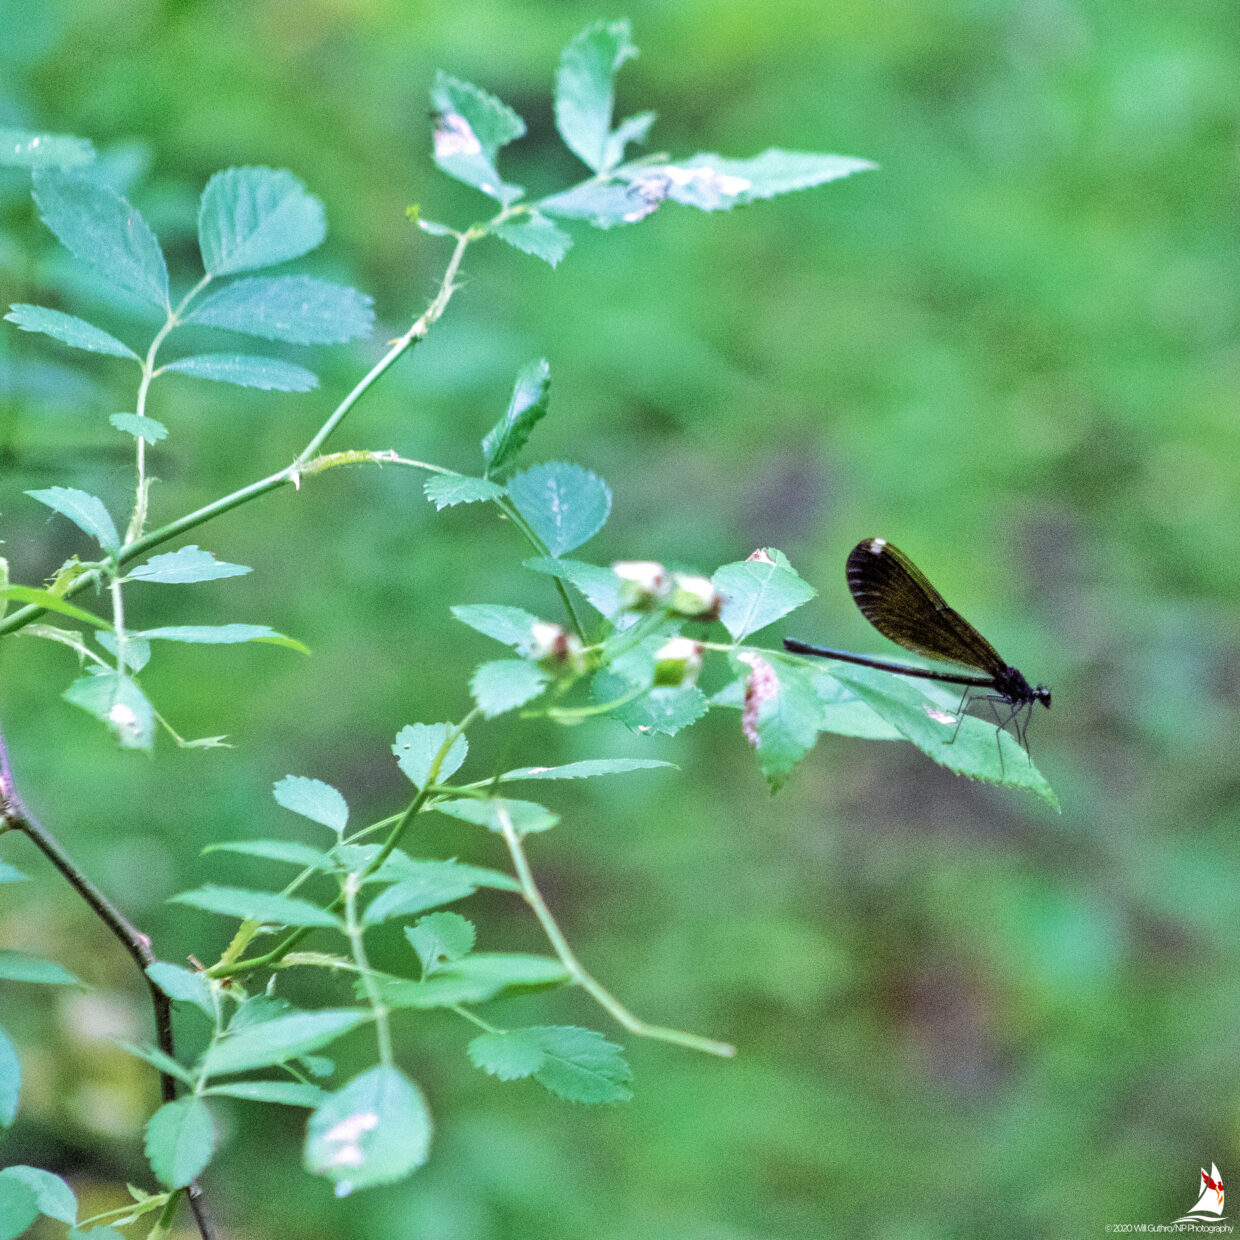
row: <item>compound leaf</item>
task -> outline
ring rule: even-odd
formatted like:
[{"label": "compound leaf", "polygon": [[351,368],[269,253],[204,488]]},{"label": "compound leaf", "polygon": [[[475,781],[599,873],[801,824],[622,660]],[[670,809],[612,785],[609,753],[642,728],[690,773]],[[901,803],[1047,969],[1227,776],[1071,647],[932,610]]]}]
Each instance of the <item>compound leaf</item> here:
[{"label": "compound leaf", "polygon": [[278,341],[304,345],[343,343],[370,334],[374,320],[372,299],[350,287],[299,275],[275,277],[256,277],[237,280],[204,299],[188,317],[187,321]]},{"label": "compound leaf", "polygon": [[107,332],[80,318],[50,308],[34,305],[18,303],[12,305],[5,319],[15,324],[24,331],[45,334],[72,347],[103,354],[138,360],[138,356],[126,345]]},{"label": "compound leaf", "polygon": [[164,310],[169,308],[168,269],[157,239],[142,216],[120,195],[97,179],[45,167],[35,172],[33,196],[48,227],[79,260],[97,270],[102,276]]},{"label": "compound leaf", "polygon": [[307,191],[303,183],[287,171],[262,167],[230,168],[211,177],[201,197],[198,223],[199,243],[206,272],[215,277],[287,262],[319,246],[326,235],[325,213],[321,202]]}]

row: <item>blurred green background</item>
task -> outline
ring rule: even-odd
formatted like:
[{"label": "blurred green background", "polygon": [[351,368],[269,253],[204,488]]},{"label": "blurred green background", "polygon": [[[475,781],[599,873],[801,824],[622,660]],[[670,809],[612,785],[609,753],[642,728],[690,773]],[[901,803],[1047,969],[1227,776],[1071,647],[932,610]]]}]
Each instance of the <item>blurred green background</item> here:
[{"label": "blurred green background", "polygon": [[[1236,115],[1240,25],[1228,0],[987,0],[629,3],[622,14],[572,2],[417,3],[412,0],[5,0],[0,5],[0,121],[88,136],[118,168],[188,282],[196,196],[212,171],[238,163],[291,168],[327,203],[329,241],[304,269],[353,282],[375,296],[381,327],[366,347],[319,350],[320,394],[282,398],[172,378],[156,388],[151,412],[173,429],[156,458],[155,519],[174,516],[283,464],[435,287],[448,247],[408,226],[405,206],[464,226],[485,206],[430,165],[426,89],[440,67],[497,92],[530,123],[504,169],[540,193],[581,175],[554,135],[550,90],[560,46],[594,17],[630,15],[642,58],[622,71],[619,110],[657,109],[653,149],[749,156],[771,145],[875,158],[883,170],[723,216],[668,206],[639,226],[602,235],[584,228],[558,272],[493,242],[475,248],[447,319],[359,409],[333,446],[386,448],[468,470],[522,362],[549,356],[554,400],[527,459],[574,459],[609,479],[616,508],[588,558],[663,558],[706,570],[774,544],[821,592],[783,631],[863,651],[881,647],[846,594],[842,561],[860,537],[890,536],[1056,703],[1033,721],[1033,753],[1065,805],[1060,818],[1030,797],[954,778],[908,746],[827,737],[772,800],[728,710],[670,741],[632,738],[615,724],[522,733],[515,759],[534,763],[622,752],[668,758],[682,769],[554,789],[563,826],[530,846],[548,898],[590,968],[643,1016],[737,1042],[731,1064],[627,1038],[637,1097],[620,1108],[584,1110],[474,1072],[462,1052],[470,1030],[448,1015],[401,1023],[401,1060],[426,1088],[439,1123],[432,1163],[406,1184],[341,1201],[299,1169],[300,1114],[221,1108],[229,1142],[206,1179],[217,1211],[235,1237],[678,1240],[1100,1234],[1104,1223],[1170,1221],[1192,1206],[1200,1165],[1240,1175],[1237,706],[1240,699],[1240,485]],[[301,637],[312,659],[267,647],[168,650],[144,682],[183,735],[230,734],[235,750],[127,755],[58,694],[75,672],[68,652],[33,640],[0,643],[0,715],[27,800],[172,961],[221,949],[226,922],[164,901],[185,886],[281,877],[198,851],[210,839],[297,833],[268,790],[290,770],[334,782],[361,820],[393,811],[406,791],[387,748],[401,724],[461,716],[469,670],[495,648],[449,618],[450,603],[503,601],[554,615],[555,597],[490,511],[433,512],[410,473],[342,470],[221,519],[197,540],[253,575],[160,595],[141,622],[253,620]],[[146,1011],[127,959],[22,840],[5,841],[5,858],[38,876],[0,905],[0,939],[64,962],[96,987],[80,998],[5,986],[0,1014],[25,1054],[24,1110],[0,1157],[70,1172],[88,1207],[118,1205],[126,1178],[149,1186],[138,1129],[157,1101],[151,1072],[110,1048],[107,1035],[145,1036]],[[80,546],[71,529],[20,494],[26,488],[74,484],[123,504],[131,469],[105,416],[130,404],[129,370],[7,329],[0,336],[0,529],[16,580],[37,583]],[[86,313],[67,264],[16,178],[3,184],[0,302],[51,300]],[[482,948],[541,950],[536,925],[513,902],[474,898]],[[618,1034],[580,994],[510,1004],[505,1023],[577,1022]],[[498,846],[452,825],[426,826],[411,848],[500,864]],[[475,742],[483,763],[505,738],[497,724]]]}]

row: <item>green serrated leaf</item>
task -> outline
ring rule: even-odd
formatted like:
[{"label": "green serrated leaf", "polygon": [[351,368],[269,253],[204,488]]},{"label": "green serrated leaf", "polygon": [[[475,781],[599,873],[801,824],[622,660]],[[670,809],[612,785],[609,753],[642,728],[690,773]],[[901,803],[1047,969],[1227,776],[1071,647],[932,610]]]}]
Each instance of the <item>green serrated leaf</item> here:
[{"label": "green serrated leaf", "polygon": [[379,985],[383,1001],[391,1007],[420,1009],[483,1002],[494,998],[534,992],[569,984],[571,977],[560,961],[554,958],[516,953],[474,953],[452,963],[444,965],[428,978],[419,982],[380,978]]},{"label": "green serrated leaf", "polygon": [[667,184],[651,173],[627,183],[618,181],[602,182],[589,181],[567,191],[541,199],[536,206],[546,214],[563,218],[580,220],[603,230],[639,222],[657,210],[667,195]]},{"label": "green serrated leaf", "polygon": [[436,474],[424,483],[424,492],[429,500],[435,504],[438,510],[464,503],[470,503],[495,500],[506,494],[506,488],[486,479],[457,474]]},{"label": "green serrated leaf", "polygon": [[645,111],[628,117],[617,126],[608,137],[604,154],[604,164],[607,169],[614,169],[624,158],[627,146],[634,142],[645,142],[657,115],[652,111]]},{"label": "green serrated leaf", "polygon": [[260,167],[232,168],[212,176],[201,197],[198,225],[199,243],[206,271],[215,277],[278,264],[300,256],[320,245],[326,234],[325,213],[321,202],[307,191],[303,183],[287,171]]},{"label": "green serrated leaf", "polygon": [[120,195],[97,179],[44,167],[35,172],[33,194],[44,222],[77,259],[94,268],[112,282],[166,311],[169,307],[168,270],[158,242],[142,216]]},{"label": "green serrated leaf", "polygon": [[528,214],[491,226],[490,233],[508,244],[525,253],[540,259],[555,268],[572,246],[572,236],[537,210],[531,210]]},{"label": "green serrated leaf", "polygon": [[549,681],[549,674],[538,666],[524,660],[498,660],[479,665],[470,681],[470,692],[486,718],[492,718],[523,705],[541,694]]},{"label": "green serrated leaf", "polygon": [[476,604],[455,606],[451,608],[453,616],[476,631],[524,652],[530,648],[533,626],[539,622],[538,617],[520,608],[503,605]]},{"label": "green serrated leaf", "polygon": [[19,1179],[0,1176],[0,1237],[11,1240],[23,1234],[39,1215],[38,1198],[33,1188]]},{"label": "green serrated leaf", "polygon": [[208,1106],[200,1097],[191,1096],[164,1104],[147,1123],[145,1130],[145,1153],[157,1178],[169,1189],[181,1188],[197,1177],[209,1162],[215,1147],[217,1136]]},{"label": "green serrated leaf", "polygon": [[509,798],[489,798],[480,800],[462,798],[435,802],[433,808],[437,811],[460,820],[483,826],[497,834],[504,831],[503,819],[504,815],[518,835],[544,831],[556,826],[560,820],[558,816],[537,803]]},{"label": "green serrated leaf", "polygon": [[441,753],[455,729],[450,724],[440,723],[431,725],[419,724],[406,725],[397,735],[392,750],[402,771],[416,787],[423,788],[429,783],[446,781],[464,762],[468,752],[468,744],[463,734],[457,736],[445,753]]},{"label": "green serrated leaf", "polygon": [[489,431],[482,441],[482,452],[487,465],[487,475],[500,470],[513,460],[528,440],[533,428],[545,415],[548,407],[550,380],[549,362],[544,358],[527,364],[518,374],[505,416]]},{"label": "green serrated leaf", "polygon": [[130,677],[110,669],[74,681],[62,695],[66,700],[88,711],[112,730],[124,748],[151,749],[154,738],[154,710],[137,683]]},{"label": "green serrated leaf", "polygon": [[210,1019],[214,1020],[216,1015],[209,984],[203,974],[168,962],[156,962],[146,967],[145,973],[169,998],[196,1006]]},{"label": "green serrated leaf", "polygon": [[182,584],[212,580],[246,574],[252,571],[249,567],[216,560],[213,554],[192,544],[169,553],[154,556],[143,565],[127,570],[126,575],[129,580],[157,583]]},{"label": "green serrated leaf", "polygon": [[69,518],[72,522],[98,542],[105,551],[116,552],[119,548],[120,540],[115,524],[102,501],[91,494],[72,488],[57,486],[48,489],[25,492],[28,496]]},{"label": "green serrated leaf", "polygon": [[314,1012],[299,1012],[263,1020],[256,1024],[247,1024],[234,1033],[235,1017],[227,1036],[215,1043],[204,1055],[201,1066],[207,1076],[229,1075],[300,1058],[320,1049],[370,1019],[370,1012],[358,1009],[327,1009]]},{"label": "green serrated leaf", "polygon": [[452,911],[439,911],[420,917],[415,926],[404,928],[405,936],[418,956],[424,976],[433,972],[443,963],[460,959],[472,951],[476,938],[475,925],[466,918]]},{"label": "green serrated leaf", "polygon": [[[878,715],[873,709],[825,668],[810,663],[801,668],[808,677],[818,698],[821,709],[819,731],[872,740],[901,740],[901,733]],[[746,678],[742,677],[721,689],[711,699],[713,705],[742,709],[744,705]]]},{"label": "green serrated leaf", "polygon": [[110,630],[112,626],[109,622],[81,608],[69,603],[53,592],[39,588],[16,585],[9,585],[0,589],[0,597],[18,602],[31,604],[38,607],[60,613],[103,630]]},{"label": "green serrated leaf", "polygon": [[597,21],[579,33],[564,49],[556,77],[555,106],[556,125],[567,146],[595,172],[604,172],[619,159],[610,142],[614,104],[614,75],[626,61],[637,56],[637,48],[631,43],[631,29],[628,20],[610,22]]},{"label": "green serrated leaf", "polygon": [[620,580],[611,569],[572,559],[537,557],[523,561],[523,566],[565,581],[574,586],[595,609],[607,618],[613,616],[620,608]]},{"label": "green serrated leaf", "polygon": [[621,1048],[594,1031],[570,1026],[542,1026],[524,1031],[535,1038],[544,1056],[544,1062],[534,1073],[535,1079],[552,1093],[566,1100],[588,1104],[610,1103],[628,1100],[633,1096],[627,1084],[633,1079],[631,1070],[621,1053]]},{"label": "green serrated leaf", "polygon": [[494,163],[499,149],[525,134],[525,124],[514,111],[494,96],[473,85],[439,72],[430,91],[435,123],[433,146],[435,163],[448,175],[479,190],[507,206],[521,196],[521,187],[503,183]]},{"label": "green serrated leaf", "polygon": [[321,780],[289,774],[273,786],[273,795],[276,802],[286,809],[327,827],[339,834],[343,833],[348,823],[349,809],[344,797],[337,789]]},{"label": "green serrated leaf", "polygon": [[256,642],[280,645],[308,655],[309,649],[298,641],[276,632],[267,626],[235,623],[222,625],[198,625],[168,626],[147,630],[136,631],[130,636],[147,640],[167,640],[192,644],[232,644]]},{"label": "green serrated leaf", "polygon": [[12,981],[56,985],[67,985],[85,989],[82,983],[60,965],[23,952],[12,950],[0,950],[0,979]]},{"label": "green serrated leaf", "polygon": [[822,706],[819,724],[820,731],[861,738],[881,740],[900,739],[901,733],[877,714],[873,708],[825,667],[811,664],[804,669]]},{"label": "green serrated leaf", "polygon": [[400,917],[412,916],[474,894],[477,885],[466,871],[458,872],[458,866],[439,870],[427,870],[396,882],[389,886],[369,903],[363,915],[363,925],[370,926]]},{"label": "green serrated leaf", "polygon": [[[126,667],[129,672],[135,674],[140,673],[150,660],[151,650],[150,643],[129,633],[126,638]],[[99,644],[113,656],[117,657],[118,645],[114,631],[96,630],[94,635]]]},{"label": "green serrated leaf", "polygon": [[136,438],[140,438],[151,444],[158,443],[167,437],[167,428],[160,422],[150,417],[124,412],[120,412],[109,415],[109,422],[116,428]]},{"label": "green serrated leaf", "polygon": [[241,840],[222,842],[206,846],[203,850],[204,854],[218,851],[234,853],[303,866],[309,868],[332,869],[332,860],[328,854],[299,842],[286,840]]},{"label": "green serrated leaf", "polygon": [[276,925],[335,927],[340,923],[332,913],[305,900],[276,893],[224,886],[205,885],[197,890],[180,893],[170,898],[170,902],[180,903],[243,920],[252,920]]},{"label": "green serrated leaf", "polygon": [[746,738],[755,751],[760,769],[773,792],[777,791],[816,740],[821,709],[809,678],[797,667],[770,660],[751,652],[743,652],[737,658],[750,669],[746,682],[742,726]]},{"label": "green serrated leaf", "polygon": [[306,392],[318,387],[318,377],[305,368],[277,359],[255,355],[222,353],[198,355],[163,365],[156,373],[177,372],[197,377],[256,389],[292,392]]},{"label": "green serrated leaf", "polygon": [[544,1065],[546,1059],[536,1032],[526,1029],[480,1034],[469,1043],[467,1050],[470,1059],[476,1067],[503,1081],[527,1078]]},{"label": "green serrated leaf", "polygon": [[[471,865],[452,860],[413,859],[401,850],[395,849],[376,873],[370,877],[370,881],[392,883],[416,880],[454,881],[461,879],[475,886],[520,893],[520,883],[510,875],[496,870]],[[340,855],[356,849],[360,864],[349,868],[359,868],[370,863],[379,850],[376,846],[345,846],[334,850]]]},{"label": "green serrated leaf", "polygon": [[173,1077],[192,1087],[195,1083],[194,1074],[156,1046],[134,1044],[120,1038],[114,1039],[117,1045],[128,1053],[149,1063],[162,1073]]},{"label": "green serrated leaf", "polygon": [[0,132],[0,166],[35,168],[50,167],[66,169],[91,163],[95,158],[94,148],[88,140],[68,135],[50,134],[4,127]]},{"label": "green serrated leaf", "polygon": [[73,348],[140,361],[137,355],[127,346],[113,336],[83,319],[45,307],[19,303],[13,305],[4,317],[24,331],[45,334]]},{"label": "green serrated leaf", "polygon": [[[673,735],[697,721],[709,711],[710,703],[700,689],[695,686],[653,688],[639,699],[625,703],[609,712],[609,717],[616,719],[632,731],[644,735]],[[619,700],[631,688],[625,678],[607,671],[599,671],[592,684],[592,696],[599,704]]]},{"label": "green serrated leaf", "polygon": [[239,279],[207,297],[191,312],[186,321],[268,339],[304,345],[343,343],[369,334],[374,327],[373,300],[353,288],[301,275]]},{"label": "green serrated leaf", "polygon": [[537,466],[512,476],[508,483],[509,496],[513,504],[546,546],[551,556],[556,557],[581,545],[597,534],[605,523],[610,512],[612,499],[610,490],[603,480],[580,466],[558,462]]},{"label": "green serrated leaf", "polygon": [[969,778],[1029,789],[1047,801],[1057,812],[1061,812],[1056,794],[1015,739],[985,720],[966,715],[962,720],[935,695],[921,690],[897,676],[872,669],[832,665],[831,672],[887,722],[935,762]]},{"label": "green serrated leaf", "polygon": [[584,760],[555,767],[529,767],[514,769],[498,777],[500,782],[527,780],[557,780],[587,778],[605,775],[660,768],[673,768],[674,764],[660,760],[625,758]]},{"label": "green serrated leaf", "polygon": [[4,1031],[0,1028],[0,1128],[10,1128],[16,1117],[20,1100],[21,1070],[20,1059],[13,1044]]},{"label": "green serrated leaf", "polygon": [[11,1165],[0,1171],[0,1178],[24,1183],[35,1195],[40,1214],[71,1225],[77,1220],[77,1199],[71,1187],[59,1176],[40,1168],[22,1165]]},{"label": "green serrated leaf", "polygon": [[395,1067],[379,1065],[354,1078],[342,1090],[328,1097],[309,1119],[304,1154],[305,1167],[313,1174],[322,1175],[336,1183],[338,1194],[402,1179],[427,1161],[432,1134],[432,1120],[426,1101],[418,1087]]},{"label": "green serrated leaf", "polygon": [[320,1106],[329,1096],[322,1088],[311,1084],[292,1081],[243,1081],[210,1086],[202,1092],[208,1095],[226,1096],[246,1100],[281,1105],[312,1108]]},{"label": "green serrated leaf", "polygon": [[817,592],[793,570],[783,553],[771,548],[764,548],[753,553],[747,560],[723,566],[712,576],[712,584],[724,600],[719,619],[738,643],[812,599]]},{"label": "green serrated leaf", "polygon": [[666,178],[666,197],[702,210],[724,210],[758,200],[817,186],[864,171],[877,169],[877,165],[867,160],[833,155],[789,151],[772,148],[755,157],[742,160],[727,159],[712,153],[703,153],[677,164],[660,165],[634,171],[630,184],[648,182],[653,178]]}]

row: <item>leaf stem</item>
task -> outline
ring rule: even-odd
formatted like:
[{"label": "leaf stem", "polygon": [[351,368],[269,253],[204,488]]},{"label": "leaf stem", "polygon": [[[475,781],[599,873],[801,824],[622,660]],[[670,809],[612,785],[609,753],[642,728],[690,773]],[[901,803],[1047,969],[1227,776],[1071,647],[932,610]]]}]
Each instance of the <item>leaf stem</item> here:
[{"label": "leaf stem", "polygon": [[493,1034],[502,1034],[508,1031],[491,1024],[463,1005],[450,1005],[449,1009],[464,1019],[487,1032]]},{"label": "leaf stem", "polygon": [[362,880],[361,872],[350,872],[344,877],[343,889],[346,929],[354,956],[374,1017],[379,1056],[383,1067],[391,1068],[394,1064],[389,1021],[389,1012],[374,977],[365,952],[363,929],[357,915],[357,896]]},{"label": "leaf stem", "polygon": [[[510,501],[504,498],[499,498],[494,501],[504,514],[515,524],[538,554],[543,557],[554,559],[548,547]],[[564,582],[557,576],[554,580],[575,632],[583,643],[587,640],[583,626]]]},{"label": "leaf stem", "polygon": [[497,816],[525,899],[539,921],[558,957],[575,982],[583,989],[621,1025],[635,1035],[666,1042],[726,1058],[735,1057],[736,1049],[731,1045],[690,1033],[650,1024],[635,1015],[597,981],[585,968],[572,950],[537,887],[520,838],[503,803],[497,804]]},{"label": "leaf stem", "polygon": [[127,648],[128,642],[125,630],[125,623],[122,588],[120,574],[115,572],[111,579],[110,585],[115,643],[116,669],[119,676],[124,678],[126,671]]},{"label": "leaf stem", "polygon": [[[135,413],[138,418],[146,417],[146,406],[149,389],[156,375],[155,361],[159,348],[168,335],[181,321],[180,316],[188,304],[211,280],[211,274],[206,274],[185,296],[175,309],[170,309],[166,321],[152,340],[142,364],[142,376],[137,394]],[[127,544],[141,537],[146,521],[149,491],[149,483],[146,476],[146,440],[139,435],[136,439],[136,473],[137,479],[135,503],[125,540]]]},{"label": "leaf stem", "polygon": [[171,1192],[161,1211],[153,1234],[160,1236],[171,1233],[171,1226],[182,1195],[181,1190]]},{"label": "leaf stem", "polygon": [[[425,782],[404,812],[395,822],[379,851],[360,873],[358,881],[362,883],[379,869],[397,847],[409,825],[422,809],[433,792],[442,764],[456,741],[479,715],[481,710],[475,708],[450,732],[432,760]],[[312,927],[302,927],[294,930],[279,944],[269,952],[248,959],[230,960],[233,945],[222,959],[205,971],[209,977],[230,977],[262,967],[273,967],[310,933]],[[338,911],[346,900],[342,893],[327,906],[329,911]]]}]

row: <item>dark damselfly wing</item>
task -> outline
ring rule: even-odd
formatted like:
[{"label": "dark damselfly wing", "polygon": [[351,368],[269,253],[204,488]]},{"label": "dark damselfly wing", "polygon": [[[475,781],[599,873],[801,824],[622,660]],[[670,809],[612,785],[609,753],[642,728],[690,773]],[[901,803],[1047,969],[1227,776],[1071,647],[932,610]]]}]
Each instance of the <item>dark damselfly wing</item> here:
[{"label": "dark damselfly wing", "polygon": [[949,661],[979,670],[994,678],[1003,676],[1007,664],[982,634],[950,606],[910,559],[885,539],[874,538],[860,542],[849,555],[846,567],[848,586],[860,611],[880,633],[906,649],[932,659]]}]

